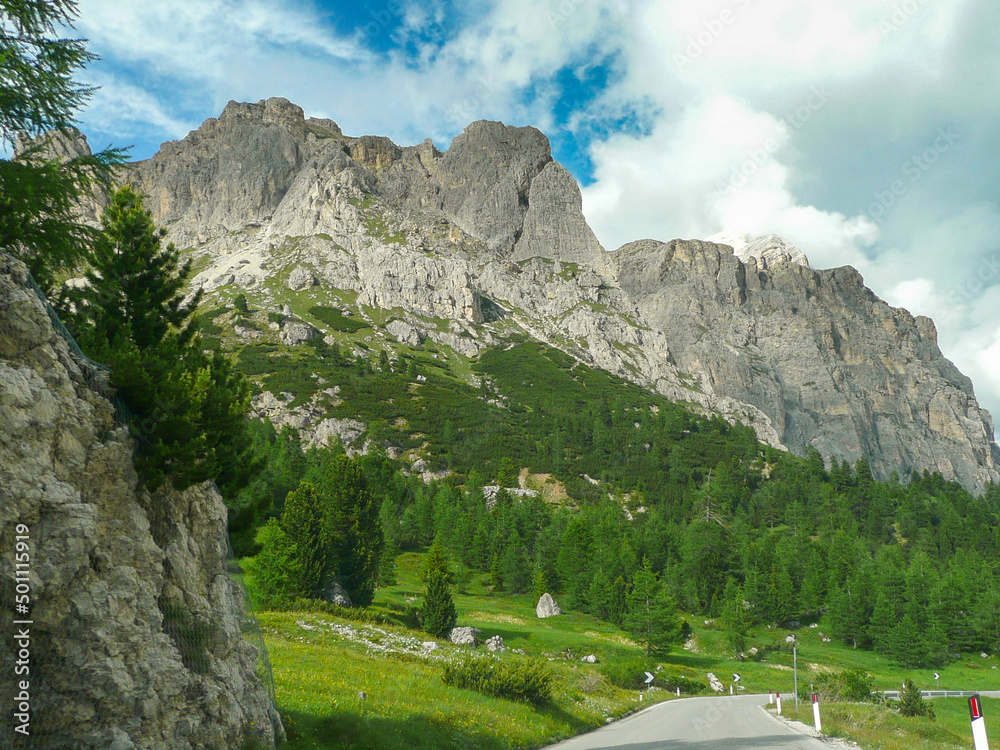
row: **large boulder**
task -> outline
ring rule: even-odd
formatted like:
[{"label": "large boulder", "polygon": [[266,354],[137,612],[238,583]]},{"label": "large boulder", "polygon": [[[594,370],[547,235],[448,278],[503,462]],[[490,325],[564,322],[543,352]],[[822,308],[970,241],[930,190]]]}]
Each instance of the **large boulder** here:
[{"label": "large boulder", "polygon": [[717,677],[714,673],[709,672],[707,675],[711,689],[716,692],[721,693],[725,691],[724,685]]},{"label": "large boulder", "polygon": [[477,642],[476,636],[480,629],[471,627],[457,627],[452,629],[449,635],[449,639],[453,644],[460,645],[470,645],[475,647]]},{"label": "large boulder", "polygon": [[289,346],[295,346],[304,342],[317,338],[320,334],[316,329],[307,324],[296,322],[286,322],[282,327],[279,337],[282,342]]},{"label": "large boulder", "polygon": [[352,602],[348,594],[341,584],[336,579],[331,579],[323,590],[321,599],[337,606],[346,607],[353,607]]},{"label": "large boulder", "polygon": [[402,320],[395,319],[389,322],[386,327],[387,332],[395,338],[400,343],[415,347],[420,345],[424,339],[424,335],[414,326]]},{"label": "large boulder", "polygon": [[536,606],[536,613],[538,618],[546,618],[563,614],[562,610],[549,593],[544,593],[540,598]]}]

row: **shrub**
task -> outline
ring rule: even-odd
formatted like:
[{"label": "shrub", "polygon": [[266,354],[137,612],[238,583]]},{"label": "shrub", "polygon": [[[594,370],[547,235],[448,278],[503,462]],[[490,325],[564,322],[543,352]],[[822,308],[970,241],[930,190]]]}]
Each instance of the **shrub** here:
[{"label": "shrub", "polygon": [[900,714],[906,716],[924,716],[932,720],[935,718],[934,710],[930,702],[924,700],[920,691],[915,684],[910,678],[906,678],[900,695],[899,710]]},{"label": "shrub", "polygon": [[361,329],[370,327],[370,324],[363,320],[350,316],[346,316],[338,309],[329,307],[316,305],[309,308],[308,313],[334,330],[349,333],[355,332]]},{"label": "shrub", "polygon": [[[875,700],[876,694],[874,690],[874,677],[862,670],[847,670],[836,674],[824,674],[817,676],[815,683],[817,692],[826,700],[835,701],[866,702]],[[809,697],[807,692],[804,697]]]},{"label": "shrub", "polygon": [[248,302],[245,294],[241,292],[234,297],[233,302],[233,306],[235,310],[241,313],[248,313],[249,309]]},{"label": "shrub", "polygon": [[288,540],[277,519],[272,519],[257,531],[255,542],[260,546],[260,552],[254,557],[244,559],[241,563],[246,575],[246,583],[257,606],[266,609],[283,609],[295,600],[307,594],[302,585],[304,575],[297,546]]},{"label": "shrub", "polygon": [[675,691],[679,688],[682,693],[693,695],[705,691],[707,685],[697,677],[697,673],[692,670],[675,666],[668,666],[655,673],[658,680],[653,684],[671,691]]},{"label": "shrub", "polygon": [[552,675],[544,663],[533,659],[501,660],[495,658],[469,655],[459,662],[447,664],[444,669],[443,680],[446,685],[473,690],[494,697],[539,705],[547,703],[552,697]]},{"label": "shrub", "polygon": [[641,657],[635,657],[626,660],[611,662],[603,665],[601,671],[610,682],[619,688],[631,690],[645,689],[645,672],[655,673],[656,663]]}]

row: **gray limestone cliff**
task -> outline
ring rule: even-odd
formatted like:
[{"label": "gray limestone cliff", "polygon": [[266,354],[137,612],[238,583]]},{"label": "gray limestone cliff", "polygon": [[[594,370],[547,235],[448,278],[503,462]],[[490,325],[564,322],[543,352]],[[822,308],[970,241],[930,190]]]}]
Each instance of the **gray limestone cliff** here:
[{"label": "gray limestone cliff", "polygon": [[[25,748],[183,750],[273,747],[271,699],[256,672],[259,654],[242,632],[247,621],[242,594],[227,572],[226,508],[212,484],[179,492],[163,490],[151,495],[140,487],[132,464],[133,440],[114,422],[112,404],[92,386],[96,376],[57,333],[37,295],[25,285],[27,274],[24,265],[0,251],[0,596],[0,630],[13,633],[16,534],[20,524],[28,531],[30,558],[30,663],[31,737]],[[9,740],[16,656],[11,649],[0,651],[0,698],[7,711],[4,743]]]},{"label": "gray limestone cliff", "polygon": [[201,269],[194,283],[219,302],[242,290],[269,310],[280,311],[291,293],[371,318],[376,348],[397,340],[416,347],[429,340],[472,358],[516,330],[559,348],[576,358],[710,413],[751,424],[763,441],[801,453],[811,445],[828,458],[867,459],[879,477],[929,468],[976,490],[1000,476],[991,415],[979,408],[970,381],[940,354],[932,322],[890,307],[876,297],[853,269],[812,270],[804,253],[777,237],[661,242],[646,239],[606,253],[585,221],[576,180],[552,158],[548,140],[538,130],[488,122],[474,122],[442,153],[430,141],[403,148],[380,136],[349,137],[332,122],[304,118],[301,108],[273,98],[256,104],[229,104],[221,116],[132,168],[132,178],[149,198],[154,218]]}]

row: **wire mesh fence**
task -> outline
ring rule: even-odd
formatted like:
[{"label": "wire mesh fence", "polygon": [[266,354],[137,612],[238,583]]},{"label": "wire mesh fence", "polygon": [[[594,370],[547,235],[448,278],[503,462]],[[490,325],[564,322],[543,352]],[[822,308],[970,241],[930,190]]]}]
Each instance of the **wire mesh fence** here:
[{"label": "wire mesh fence", "polygon": [[[155,577],[162,589],[152,606],[160,611],[137,613],[136,630],[146,629],[156,641],[156,620],[179,655],[183,670],[175,663],[140,668],[122,663],[142,656],[111,656],[101,650],[119,641],[93,631],[106,626],[93,621],[96,613],[70,610],[62,614],[59,629],[18,624],[17,593],[21,584],[15,569],[13,590],[0,592],[3,607],[0,623],[11,636],[4,638],[10,648],[0,661],[6,673],[0,676],[0,696],[10,692],[15,708],[13,714],[6,699],[0,742],[0,750],[69,750],[73,748],[134,748],[129,737],[144,736],[142,706],[136,706],[135,719],[125,706],[118,736],[115,729],[81,739],[75,728],[85,720],[89,726],[102,724],[100,717],[84,716],[88,690],[105,691],[100,681],[109,679],[108,693],[123,688],[120,683],[147,674],[164,682],[156,688],[168,693],[164,685],[183,685],[183,703],[190,707],[202,700],[195,695],[225,689],[227,676],[238,673],[244,682],[254,673],[264,689],[244,689],[236,698],[255,704],[230,711],[230,716],[260,717],[271,726],[240,726],[241,745],[197,743],[198,747],[266,748],[285,734],[277,707],[274,679],[266,644],[239,566],[228,540],[218,540],[217,527],[204,520],[196,531],[188,521],[215,512],[214,521],[222,524],[217,500],[207,488],[184,495],[190,507],[172,508],[153,499],[146,511],[150,531],[143,542],[142,527],[113,537],[101,536],[109,548],[94,547],[88,564],[99,577],[135,548],[147,544],[147,559],[136,558],[131,575]],[[115,425],[131,429],[137,417],[111,388],[110,369],[86,356],[30,273],[22,283],[38,296],[54,329],[77,358],[79,369],[88,386],[108,398],[113,404]],[[18,654],[24,652],[31,687],[30,732],[17,733]],[[92,654],[95,662],[102,662],[93,681],[85,680],[66,665],[80,664],[81,654]],[[25,618],[47,606],[56,607],[37,582],[26,579],[24,585],[39,591]],[[4,530],[4,555],[15,559],[19,529]],[[212,582],[211,566],[224,567],[233,585],[221,588]],[[30,633],[31,643],[22,649],[18,640],[19,627]],[[205,708],[205,723],[210,723],[221,710]],[[164,642],[149,644],[150,654],[171,646]],[[39,532],[25,527],[25,538]],[[120,614],[114,611],[102,614],[115,619]],[[154,700],[168,701],[170,696],[157,695]],[[90,601],[90,591],[78,601]],[[0,487],[0,500],[7,488]],[[185,577],[199,578],[193,584]]]}]

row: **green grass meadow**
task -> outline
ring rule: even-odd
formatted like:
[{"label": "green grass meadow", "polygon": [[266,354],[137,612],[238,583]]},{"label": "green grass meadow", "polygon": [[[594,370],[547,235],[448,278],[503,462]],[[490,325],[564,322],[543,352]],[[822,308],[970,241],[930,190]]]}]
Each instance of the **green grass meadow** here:
[{"label": "green grass meadow", "polygon": [[[945,750],[973,748],[969,712],[966,698],[936,698],[931,701],[937,718],[932,721],[919,717],[906,717],[880,706],[854,703],[832,704],[822,706],[822,721],[824,734],[849,739],[870,750]],[[982,702],[988,730],[993,727],[994,742],[1000,738],[1000,699],[983,698]],[[793,707],[782,712],[787,716],[809,724],[814,723],[811,705],[803,703],[797,713]]]},{"label": "green grass meadow", "polygon": [[[527,656],[546,660],[555,677],[553,702],[541,708],[445,686],[441,678],[444,661],[469,651],[441,641],[433,655],[383,652],[382,645],[395,641],[416,644],[433,639],[415,629],[415,612],[421,601],[424,553],[408,552],[397,557],[397,584],[380,589],[372,606],[360,613],[264,612],[260,616],[274,670],[279,703],[289,734],[288,750],[339,748],[403,750],[426,748],[536,748],[597,727],[640,708],[637,691],[618,688],[604,676],[609,667],[643,658],[645,652],[617,627],[575,611],[543,620],[535,617],[533,596],[492,595],[481,574],[458,570],[455,596],[460,624],[481,628],[481,640],[500,634],[509,649],[523,649]],[[772,645],[761,661],[739,660],[726,652],[723,633],[703,618],[688,617],[694,631],[694,650],[681,649],[651,662],[707,684],[706,673],[713,672],[727,685],[735,671],[748,692],[780,691],[791,697],[793,686],[792,655],[783,642],[789,631],[759,627],[750,642],[756,646]],[[851,737],[868,749],[971,747],[965,699],[936,699],[937,721],[908,719],[879,706],[842,704],[824,706],[825,730]],[[819,673],[858,668],[874,674],[878,689],[895,689],[909,676],[923,689],[935,688],[930,671],[899,669],[883,657],[834,642],[823,643],[823,623],[797,630],[799,683],[804,689]],[[991,669],[997,661],[974,655],[940,669],[942,689],[995,689],[1000,686],[1000,670]],[[367,633],[365,641],[346,637],[330,627]],[[646,696],[646,700],[670,700],[676,696],[661,689]],[[1000,701],[986,701],[986,715],[1000,717]],[[580,662],[581,656],[596,655],[597,665]],[[803,704],[803,720],[811,720],[811,708]],[[524,658],[507,651],[501,658]]]}]

